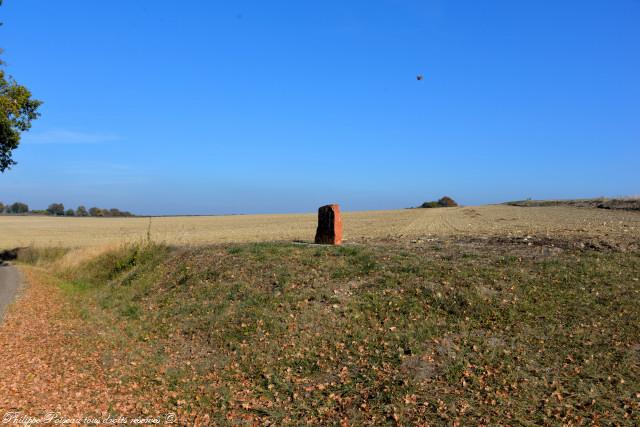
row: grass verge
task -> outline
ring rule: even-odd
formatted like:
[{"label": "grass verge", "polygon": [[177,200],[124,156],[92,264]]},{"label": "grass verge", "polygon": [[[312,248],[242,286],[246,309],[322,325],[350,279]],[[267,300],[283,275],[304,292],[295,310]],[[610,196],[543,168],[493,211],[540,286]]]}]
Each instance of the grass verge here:
[{"label": "grass verge", "polygon": [[[114,344],[101,356],[104,367],[130,386],[166,397],[167,410],[176,410],[184,420],[203,420],[220,425],[268,421],[277,425],[326,424],[378,425],[441,424],[632,424],[639,419],[640,385],[640,253],[582,250],[516,252],[509,248],[434,244],[420,247],[392,246],[330,247],[281,243],[263,243],[179,249],[158,245],[130,245],[60,271],[66,294],[81,317]],[[89,346],[93,336],[83,338]]]}]

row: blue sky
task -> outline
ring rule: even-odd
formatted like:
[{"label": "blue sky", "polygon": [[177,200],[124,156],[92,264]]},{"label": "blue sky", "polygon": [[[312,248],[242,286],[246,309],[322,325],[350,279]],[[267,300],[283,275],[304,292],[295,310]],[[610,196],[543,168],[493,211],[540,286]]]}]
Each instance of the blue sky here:
[{"label": "blue sky", "polygon": [[640,194],[640,0],[496,1],[459,0],[305,1],[166,1],[6,0],[0,11],[0,40],[7,71],[45,102],[41,116],[14,155],[19,164],[0,177],[0,202],[27,201],[33,209],[53,203],[122,208],[141,214],[204,214],[314,211],[319,205],[337,201],[347,210],[404,208],[447,194],[464,204],[483,204],[523,198],[562,198]]}]

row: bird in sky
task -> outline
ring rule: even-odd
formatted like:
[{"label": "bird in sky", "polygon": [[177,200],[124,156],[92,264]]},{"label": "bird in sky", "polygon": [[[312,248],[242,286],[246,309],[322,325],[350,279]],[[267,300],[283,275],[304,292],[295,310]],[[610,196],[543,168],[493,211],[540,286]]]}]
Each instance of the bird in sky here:
[{"label": "bird in sky", "polygon": [[421,74],[418,74],[416,77],[416,78],[418,81],[422,81],[424,78],[425,77]]}]

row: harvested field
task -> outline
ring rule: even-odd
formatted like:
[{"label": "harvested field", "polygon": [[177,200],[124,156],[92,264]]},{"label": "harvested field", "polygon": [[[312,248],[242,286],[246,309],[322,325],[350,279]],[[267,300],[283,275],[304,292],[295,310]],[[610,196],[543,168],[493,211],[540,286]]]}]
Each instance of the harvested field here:
[{"label": "harvested field", "polygon": [[[526,208],[502,205],[434,209],[415,209],[390,211],[344,212],[345,242],[364,242],[371,239],[384,240],[408,240],[464,236],[483,237],[524,237],[528,235],[546,239],[578,239],[584,241],[595,240],[609,246],[629,247],[637,245],[640,240],[640,212],[568,207],[534,207]],[[311,240],[315,232],[316,214],[304,214],[179,217],[93,218],[41,217],[33,216],[0,216],[0,250],[27,246],[46,247],[79,247],[100,246],[129,241],[145,240],[149,230],[153,241],[181,245],[240,242]]]}]

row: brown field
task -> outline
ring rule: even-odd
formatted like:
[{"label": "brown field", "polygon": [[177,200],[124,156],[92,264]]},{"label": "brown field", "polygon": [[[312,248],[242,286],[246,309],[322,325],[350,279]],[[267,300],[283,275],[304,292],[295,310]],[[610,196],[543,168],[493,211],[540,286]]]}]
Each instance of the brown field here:
[{"label": "brown field", "polygon": [[[372,239],[385,240],[406,240],[435,239],[447,237],[525,237],[529,235],[547,239],[576,238],[582,240],[593,240],[605,245],[636,247],[640,239],[640,212],[568,207],[518,207],[502,205],[488,205],[472,207],[355,212],[344,212],[345,242],[364,242]],[[304,214],[180,217],[93,218],[80,218],[25,216],[0,216],[0,250],[24,246],[47,247],[57,246],[70,247],[90,247],[145,240],[150,226],[152,240],[169,244],[194,245],[213,243],[308,240],[313,240],[316,223],[316,214]]]}]

